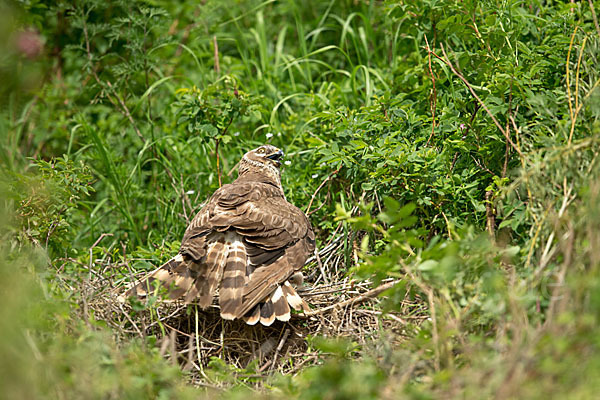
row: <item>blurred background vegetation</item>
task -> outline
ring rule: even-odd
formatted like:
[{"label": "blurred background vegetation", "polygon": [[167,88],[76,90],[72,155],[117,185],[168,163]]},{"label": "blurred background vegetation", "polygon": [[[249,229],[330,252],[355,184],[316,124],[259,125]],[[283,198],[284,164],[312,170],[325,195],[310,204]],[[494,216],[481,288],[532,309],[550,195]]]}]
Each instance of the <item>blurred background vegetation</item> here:
[{"label": "blurred background vegetation", "polygon": [[[1,244],[0,375],[1,398],[183,398],[200,396],[213,389],[234,398],[256,389],[262,396],[311,398],[594,398],[600,387],[600,191],[598,159],[600,131],[600,33],[594,1],[359,1],[226,0],[188,1],[4,1],[0,2],[0,181]],[[126,281],[132,271],[150,270],[174,254],[188,221],[220,183],[235,180],[237,162],[245,151],[268,141],[286,151],[282,180],[288,200],[309,213],[320,246],[342,236],[345,273],[355,279],[399,279],[380,311],[396,311],[405,295],[423,304],[427,319],[398,323],[406,337],[399,345],[374,341],[372,347],[315,338],[316,362],[289,375],[261,375],[253,386],[237,378],[237,371],[213,362],[201,389],[190,384],[186,372],[166,361],[154,342],[117,334],[85,307],[94,294],[84,290],[92,275],[103,275],[95,259],[112,260],[112,275]]]}]

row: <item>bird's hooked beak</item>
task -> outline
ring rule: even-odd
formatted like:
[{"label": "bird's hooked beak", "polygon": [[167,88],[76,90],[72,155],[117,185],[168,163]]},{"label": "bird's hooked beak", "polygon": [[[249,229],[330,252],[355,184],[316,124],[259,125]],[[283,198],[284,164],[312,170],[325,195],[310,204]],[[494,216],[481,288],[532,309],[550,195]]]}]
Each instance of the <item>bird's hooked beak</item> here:
[{"label": "bird's hooked beak", "polygon": [[267,158],[278,162],[279,164],[282,157],[283,159],[284,153],[282,150],[278,150],[278,151],[266,157]]}]

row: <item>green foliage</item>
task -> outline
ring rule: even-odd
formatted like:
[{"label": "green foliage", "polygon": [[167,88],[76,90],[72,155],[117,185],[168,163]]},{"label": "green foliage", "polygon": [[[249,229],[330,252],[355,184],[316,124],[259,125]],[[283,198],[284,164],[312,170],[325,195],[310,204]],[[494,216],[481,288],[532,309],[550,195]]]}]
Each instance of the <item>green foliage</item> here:
[{"label": "green foliage", "polygon": [[[420,304],[429,317],[421,322],[407,317],[401,329],[408,337],[400,344],[357,346],[344,342],[310,342],[321,365],[265,382],[269,394],[311,398],[398,397],[416,398],[463,397],[593,397],[599,369],[597,353],[598,254],[597,165],[600,106],[598,62],[600,39],[593,2],[449,1],[248,1],[164,2],[87,0],[74,3],[14,2],[0,5],[0,148],[2,217],[10,223],[1,229],[7,252],[1,266],[18,265],[7,278],[6,310],[28,309],[23,316],[7,314],[3,321],[20,320],[3,328],[17,345],[0,349],[17,366],[4,374],[13,397],[176,397],[180,389],[179,373],[165,366],[153,346],[115,342],[80,310],[81,304],[66,282],[85,282],[96,258],[107,257],[134,270],[149,270],[172,255],[189,220],[212,191],[235,178],[235,166],[243,152],[267,141],[284,149],[287,156],[282,178],[288,200],[310,212],[319,247],[342,235],[345,271],[355,279],[400,280],[387,294],[384,311],[401,311],[405,298]],[[205,371],[213,383],[238,387],[230,396],[247,396],[245,389],[262,383],[255,363],[241,370],[214,359]],[[26,362],[12,348],[24,348],[45,370]],[[44,376],[39,386],[31,383],[34,375]],[[32,293],[28,303],[20,293]]]},{"label": "green foliage", "polygon": [[[182,96],[178,105],[180,117],[176,123],[186,125],[190,134],[197,133],[203,140],[212,139],[228,144],[232,139],[232,135],[227,134],[229,128],[235,119],[253,113],[253,102],[248,94],[238,90],[238,85],[231,77],[227,76],[218,82],[210,85],[202,91],[194,87],[190,89],[182,89],[178,91]],[[261,114],[257,111],[259,119]]]},{"label": "green foliage", "polygon": [[295,390],[295,394],[302,399],[352,399],[356,398],[367,399],[376,399],[380,397],[380,391],[385,378],[384,373],[373,363],[369,360],[364,360],[360,363],[346,362],[348,361],[337,359],[333,359],[326,362],[321,366],[317,367],[312,367],[304,371],[298,380],[298,386]]},{"label": "green foliage", "polygon": [[36,174],[14,174],[3,177],[3,186],[5,199],[11,201],[16,216],[14,230],[19,241],[27,243],[32,242],[48,250],[51,255],[61,255],[70,253],[69,243],[74,237],[72,222],[76,219],[77,209],[81,201],[93,191],[91,170],[81,162],[77,165],[66,156],[48,161],[39,160],[35,162],[38,170]]},{"label": "green foliage", "polygon": [[[170,365],[161,357],[156,349],[148,349],[134,342],[118,346],[110,332],[102,328],[87,316],[78,317],[58,288],[53,284],[44,253],[40,248],[25,248],[19,252],[11,250],[7,243],[2,243],[0,249],[0,272],[3,288],[0,292],[0,300],[4,305],[0,311],[0,328],[4,334],[0,347],[0,355],[4,361],[0,366],[2,394],[6,398],[42,398],[55,397],[93,399],[108,398],[191,398],[193,391],[185,387],[181,371],[177,367]],[[3,215],[7,212],[3,207],[0,211]]]}]

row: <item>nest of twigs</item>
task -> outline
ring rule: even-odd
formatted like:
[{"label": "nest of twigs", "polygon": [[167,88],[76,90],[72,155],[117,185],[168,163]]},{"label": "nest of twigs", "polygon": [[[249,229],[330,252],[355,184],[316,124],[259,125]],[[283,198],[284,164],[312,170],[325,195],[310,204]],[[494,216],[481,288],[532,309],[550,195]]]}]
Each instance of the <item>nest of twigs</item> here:
[{"label": "nest of twigs", "polygon": [[89,271],[99,271],[91,274],[82,289],[82,310],[91,310],[96,319],[104,321],[113,329],[117,338],[154,336],[159,338],[160,353],[189,372],[193,383],[206,386],[209,380],[204,369],[215,356],[229,365],[245,371],[252,370],[255,377],[267,375],[275,371],[286,374],[295,373],[305,366],[318,363],[322,354],[308,350],[307,336],[345,337],[361,345],[376,342],[385,331],[387,340],[401,341],[405,335],[407,326],[413,327],[425,318],[423,303],[405,298],[402,302],[400,312],[382,314],[379,295],[399,282],[395,280],[386,280],[373,289],[371,282],[350,280],[345,274],[344,259],[339,241],[323,249],[306,263],[310,272],[299,294],[311,305],[311,312],[294,314],[289,322],[275,321],[269,328],[261,325],[250,326],[241,321],[228,321],[221,319],[217,305],[203,311],[194,305],[175,301],[160,301],[137,310],[131,304],[118,301],[120,283],[110,276],[123,276],[123,271],[112,263],[108,256],[101,260],[95,260]]}]

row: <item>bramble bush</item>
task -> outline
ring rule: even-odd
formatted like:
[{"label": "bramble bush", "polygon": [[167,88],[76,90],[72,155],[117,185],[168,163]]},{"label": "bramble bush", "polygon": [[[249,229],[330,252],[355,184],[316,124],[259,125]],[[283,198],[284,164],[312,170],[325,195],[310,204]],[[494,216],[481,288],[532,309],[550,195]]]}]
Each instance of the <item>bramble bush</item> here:
[{"label": "bramble bush", "polygon": [[[17,319],[5,308],[9,341],[0,350],[18,365],[5,380],[6,393],[64,397],[174,397],[198,393],[185,385],[177,368],[167,367],[150,338],[144,343],[115,334],[82,308],[90,293],[73,294],[95,270],[94,260],[103,256],[134,271],[151,269],[174,253],[188,221],[214,189],[234,179],[236,163],[245,151],[268,141],[287,153],[282,178],[288,200],[309,212],[320,248],[341,235],[345,270],[352,279],[399,280],[383,301],[382,313],[400,311],[405,297],[422,304],[426,319],[406,319],[398,327],[405,336],[400,343],[385,340],[395,332],[384,332],[369,345],[316,339],[309,346],[317,361],[288,376],[263,376],[251,366],[240,372],[214,359],[206,371],[211,386],[235,387],[224,396],[245,396],[258,381],[266,397],[333,398],[368,397],[445,398],[591,398],[597,391],[600,362],[598,354],[598,170],[600,94],[598,9],[594,2],[446,1],[247,1],[165,2],[83,0],[79,2],[14,1],[0,4],[0,87],[0,142],[3,268],[9,290],[1,299],[29,312]],[[33,385],[28,368],[46,364],[44,379]]]}]

